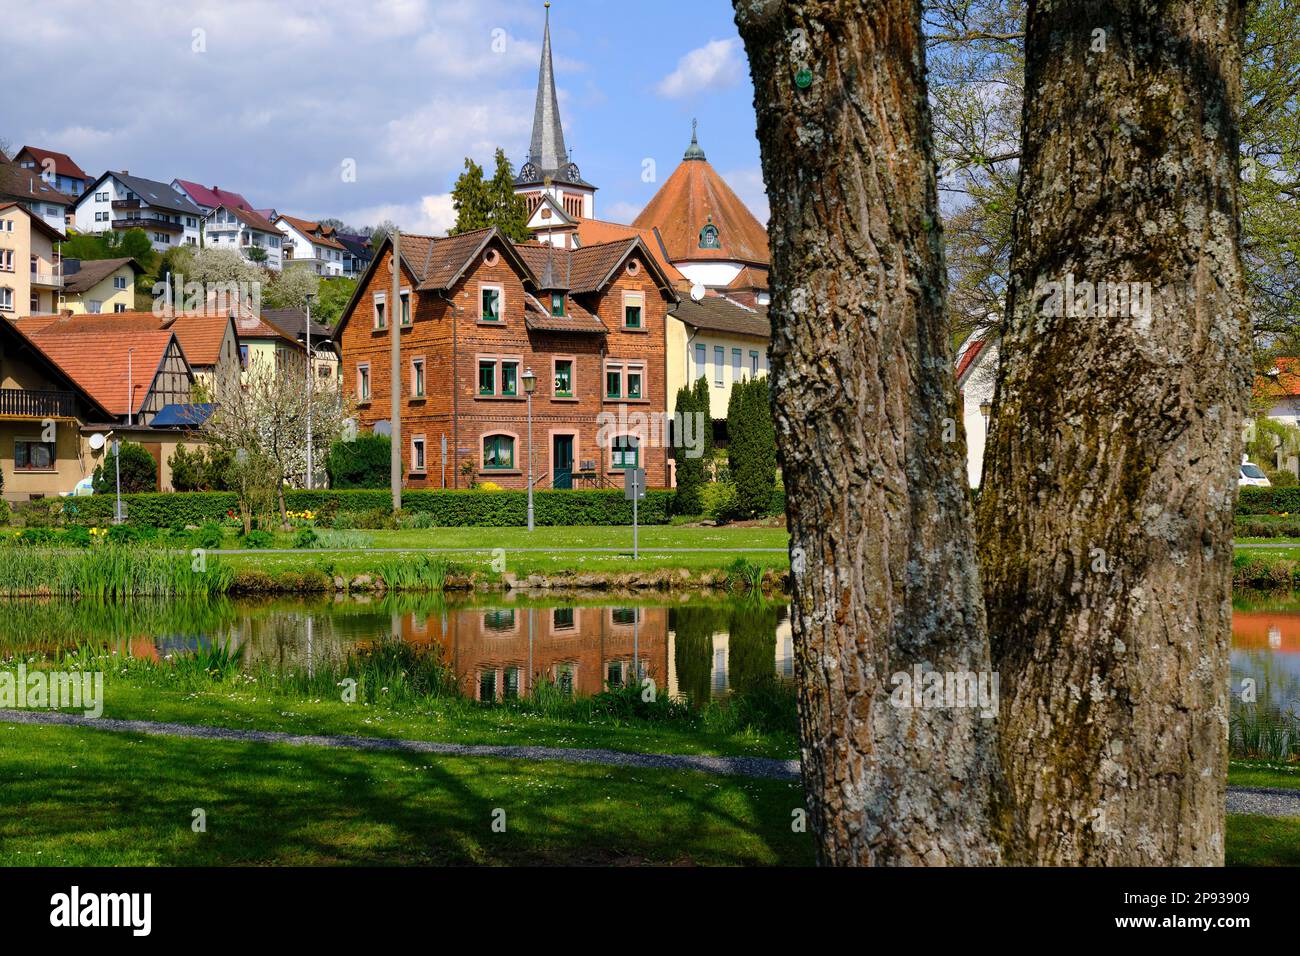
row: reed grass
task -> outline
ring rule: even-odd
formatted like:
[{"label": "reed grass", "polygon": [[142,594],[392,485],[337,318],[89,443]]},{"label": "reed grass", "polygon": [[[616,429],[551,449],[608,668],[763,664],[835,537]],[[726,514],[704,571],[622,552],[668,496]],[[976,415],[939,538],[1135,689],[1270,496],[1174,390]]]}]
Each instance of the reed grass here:
[{"label": "reed grass", "polygon": [[378,563],[377,570],[389,590],[400,591],[442,591],[454,566],[443,557],[427,554],[407,555],[385,559]]},{"label": "reed grass", "polygon": [[208,557],[202,570],[196,570],[189,555],[143,547],[105,544],[86,550],[31,548],[0,548],[0,597],[44,596],[114,600],[129,597],[205,598],[225,594],[233,578],[230,568],[213,557]]}]

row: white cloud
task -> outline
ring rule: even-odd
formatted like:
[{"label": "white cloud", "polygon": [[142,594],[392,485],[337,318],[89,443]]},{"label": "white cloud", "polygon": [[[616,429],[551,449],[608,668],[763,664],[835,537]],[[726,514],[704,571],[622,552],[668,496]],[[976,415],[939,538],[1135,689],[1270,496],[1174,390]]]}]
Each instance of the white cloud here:
[{"label": "white cloud", "polygon": [[375,225],[386,220],[395,222],[403,231],[421,235],[442,236],[455,224],[456,217],[451,193],[425,195],[417,203],[403,204],[383,204],[350,211],[340,217],[347,223],[357,225]]},{"label": "white cloud", "polygon": [[735,85],[745,76],[741,61],[739,40],[733,39],[713,40],[704,46],[691,51],[680,59],[676,69],[662,80],[657,87],[658,94],[670,98],[680,98],[707,91],[725,89]]},{"label": "white cloud", "polygon": [[630,224],[641,211],[641,206],[625,201],[619,201],[602,208],[598,209],[599,218],[612,222],[626,224]]}]

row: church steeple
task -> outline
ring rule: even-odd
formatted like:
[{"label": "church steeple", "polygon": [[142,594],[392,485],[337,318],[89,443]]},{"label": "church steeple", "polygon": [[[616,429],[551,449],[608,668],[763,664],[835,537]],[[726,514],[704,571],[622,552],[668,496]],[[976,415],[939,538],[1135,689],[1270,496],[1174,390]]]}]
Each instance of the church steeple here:
[{"label": "church steeple", "polygon": [[543,176],[556,176],[562,168],[568,165],[569,159],[565,144],[554,76],[549,18],[550,3],[546,2],[546,22],[542,50],[529,160]]},{"label": "church steeple", "polygon": [[555,81],[549,17],[550,2],[546,2],[546,17],[531,142],[528,157],[521,167],[514,183],[516,193],[525,197],[529,215],[529,228],[543,241],[567,245],[566,235],[574,231],[579,220],[594,218],[596,187],[582,178],[578,166],[571,160],[566,147],[560,115]]}]

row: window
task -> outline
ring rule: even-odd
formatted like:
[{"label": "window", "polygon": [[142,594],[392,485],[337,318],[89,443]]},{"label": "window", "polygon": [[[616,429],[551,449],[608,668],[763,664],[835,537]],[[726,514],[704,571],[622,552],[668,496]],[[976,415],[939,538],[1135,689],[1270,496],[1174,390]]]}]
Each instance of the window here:
[{"label": "window", "polygon": [[125,290],[127,287],[127,279],[122,276],[115,276],[113,281],[114,289],[119,290]]},{"label": "window", "polygon": [[496,362],[491,360],[479,360],[479,395],[494,395],[496,391]]},{"label": "window", "polygon": [[517,395],[518,381],[518,362],[501,362],[501,395],[512,396]]},{"label": "window", "polygon": [[742,350],[738,348],[732,348],[733,381],[739,381],[742,374]]},{"label": "window", "polygon": [[418,358],[413,358],[411,364],[411,391],[412,397],[421,398],[425,397],[425,360],[422,356]]},{"label": "window", "polygon": [[425,438],[422,434],[412,437],[412,471],[422,473],[426,470],[425,449]]},{"label": "window", "polygon": [[643,369],[639,367],[629,367],[627,371],[626,380],[627,399],[639,399],[643,398]]},{"label": "window", "polygon": [[643,296],[639,293],[625,293],[624,300],[624,327],[631,329],[642,329]]},{"label": "window", "polygon": [[95,222],[109,222],[109,213],[105,211],[106,212],[95,212]]},{"label": "window", "polygon": [[573,397],[573,360],[567,359],[556,359],[554,365],[554,395],[558,397]]},{"label": "window", "polygon": [[11,219],[0,220],[0,231],[12,233],[14,230],[14,221]]},{"label": "window", "polygon": [[0,310],[13,311],[13,291],[8,288],[0,288]]},{"label": "window", "polygon": [[496,673],[493,669],[492,671],[481,671],[479,681],[479,700],[482,702],[494,702],[496,698]]},{"label": "window", "polygon": [[612,661],[607,663],[607,678],[606,682],[609,687],[620,687],[624,684],[623,662],[619,661]]},{"label": "window", "polygon": [[637,623],[638,619],[637,608],[612,608],[611,615],[612,624],[620,626],[631,626]]},{"label": "window", "polygon": [[371,400],[371,388],[370,369],[368,364],[359,364],[357,370],[357,392],[358,400],[364,402]]},{"label": "window", "polygon": [[480,297],[480,321],[491,322],[500,322],[502,318],[502,304],[503,292],[500,286],[482,286]]},{"label": "window", "polygon": [[552,631],[571,630],[575,628],[575,608],[554,608],[553,613]]},{"label": "window", "polygon": [[56,451],[54,443],[35,440],[16,439],[14,444],[15,470],[51,470],[55,467]]},{"label": "window", "polygon": [[123,303],[114,303],[114,313],[123,313],[127,311],[127,306]]},{"label": "window", "polygon": [[606,397],[611,398],[618,398],[622,396],[622,365],[607,365],[605,374],[606,382]]},{"label": "window", "polygon": [[412,321],[411,314],[411,295],[409,290],[401,291],[401,316],[400,321],[402,326],[410,326]]},{"label": "window", "polygon": [[249,368],[249,348],[246,344],[239,347],[241,369],[246,370]]},{"label": "window", "polygon": [[639,441],[636,436],[628,435],[623,435],[615,437],[611,450],[611,469],[616,470],[632,469],[638,467],[639,457]]},{"label": "window", "polygon": [[725,349],[721,346],[714,346],[715,385],[722,388],[724,384],[724,375]]},{"label": "window", "polygon": [[751,350],[749,354],[751,369],[751,375],[755,378],[757,378],[760,370],[760,365],[759,352],[755,350]]},{"label": "window", "polygon": [[483,618],[484,628],[491,631],[502,632],[515,630],[516,624],[516,611],[512,609],[493,609],[485,612]]},{"label": "window", "polygon": [[382,293],[376,293],[374,296],[374,329],[381,329],[386,328],[387,324],[386,307],[386,296]]},{"label": "window", "polygon": [[562,663],[555,666],[555,683],[557,688],[563,696],[567,698],[572,696],[576,680],[576,663]]},{"label": "window", "polygon": [[504,700],[510,700],[517,699],[519,695],[519,683],[520,669],[516,666],[510,666],[503,669],[503,689],[502,696]]},{"label": "window", "polygon": [[555,317],[565,317],[565,297],[563,293],[553,292],[551,295],[551,315]]},{"label": "window", "polygon": [[86,300],[86,309],[88,314],[100,314],[102,309],[102,302],[98,300]]},{"label": "window", "polygon": [[485,470],[513,470],[515,466],[514,446],[515,442],[514,437],[507,435],[489,435],[483,439],[483,464]]},{"label": "window", "polygon": [[701,229],[699,241],[700,248],[705,249],[720,249],[719,233],[716,227],[710,223]]},{"label": "window", "polygon": [[0,271],[4,271],[11,272],[15,271],[13,261],[13,250],[0,249]]}]

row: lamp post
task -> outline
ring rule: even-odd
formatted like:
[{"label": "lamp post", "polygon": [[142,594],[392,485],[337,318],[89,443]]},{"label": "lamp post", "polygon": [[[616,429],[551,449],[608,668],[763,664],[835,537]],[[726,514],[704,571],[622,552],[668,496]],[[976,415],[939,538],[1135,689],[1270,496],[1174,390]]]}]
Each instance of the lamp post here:
[{"label": "lamp post", "polygon": [[311,303],[315,294],[310,292],[305,295],[306,305],[305,340],[306,360],[306,490],[312,490],[313,486],[313,409],[312,405],[313,377],[313,371],[311,337]]},{"label": "lamp post", "polygon": [[532,427],[532,398],[536,385],[536,376],[529,366],[522,376],[524,388],[527,398],[528,432],[528,465],[527,474],[528,488],[527,527],[530,532],[534,530],[533,466]]},{"label": "lamp post", "polygon": [[128,349],[128,427],[133,426],[133,353],[136,349],[133,347]]},{"label": "lamp post", "polygon": [[981,403],[979,407],[981,415],[983,416],[986,426],[990,417],[992,407],[991,402],[986,401]]}]

